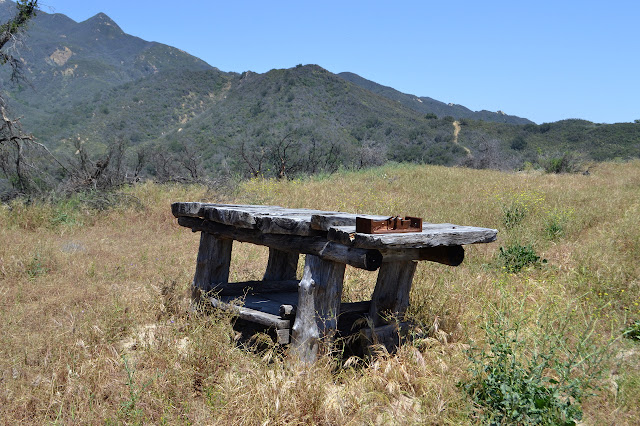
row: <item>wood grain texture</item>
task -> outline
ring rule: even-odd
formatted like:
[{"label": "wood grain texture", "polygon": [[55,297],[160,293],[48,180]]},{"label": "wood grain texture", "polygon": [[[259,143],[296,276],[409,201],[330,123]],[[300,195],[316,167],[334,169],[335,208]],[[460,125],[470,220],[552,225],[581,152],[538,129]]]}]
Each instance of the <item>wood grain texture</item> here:
[{"label": "wood grain texture", "polygon": [[464,259],[464,248],[461,246],[437,246],[435,247],[414,248],[404,249],[384,249],[380,250],[383,256],[383,263],[414,260],[419,261],[429,261],[443,264],[451,266],[457,266],[461,264]]},{"label": "wood grain texture", "polygon": [[260,229],[263,233],[268,233],[292,235],[311,235],[310,222],[311,215],[321,211],[306,209],[288,209],[278,206],[229,205],[228,206],[216,205],[208,205],[202,207],[203,217],[209,220],[231,226],[252,229]]},{"label": "wood grain texture", "polygon": [[328,240],[340,243],[351,247],[382,250],[436,247],[437,246],[457,246],[478,243],[486,243],[495,241],[497,234],[497,230],[493,229],[445,224],[423,224],[423,232],[419,233],[375,234],[364,234],[355,232],[355,227],[331,227],[328,233]]},{"label": "wood grain texture", "polygon": [[295,320],[291,332],[291,354],[297,360],[305,364],[312,364],[317,358],[320,333],[316,322],[315,305],[315,291],[316,284],[312,277],[311,271],[305,267],[303,277],[299,284],[298,303]]},{"label": "wood grain texture", "polygon": [[287,252],[273,248],[269,248],[269,255],[267,267],[264,275],[263,280],[268,281],[295,280],[296,278],[297,269],[299,258],[299,253]]},{"label": "wood grain texture", "polygon": [[235,297],[247,295],[260,294],[297,292],[299,280],[279,280],[277,281],[249,281],[243,282],[222,284],[215,287],[214,292],[219,296],[235,296]]},{"label": "wood grain texture", "polygon": [[267,211],[272,208],[280,208],[276,206],[264,206],[242,205],[196,202],[174,202],[171,206],[172,213],[175,217],[184,216],[205,218],[205,211],[215,208],[238,209],[260,209]]},{"label": "wood grain texture", "polygon": [[[242,319],[263,325],[281,329],[286,328],[290,328],[290,320],[286,319],[282,319],[279,315],[253,309],[247,307],[226,302],[215,297],[209,299],[213,307],[218,309],[229,310],[235,315]],[[279,306],[275,309],[279,309]]]},{"label": "wood grain texture", "polygon": [[417,263],[413,261],[407,261],[405,262],[384,263],[380,269],[372,297],[369,314],[374,326],[382,325],[387,323],[387,319],[391,317],[401,320],[409,304],[409,296]]},{"label": "wood grain texture", "polygon": [[312,230],[313,229],[327,232],[331,227],[342,226],[355,226],[356,222],[356,217],[362,217],[377,220],[385,220],[389,218],[389,216],[372,215],[364,214],[356,214],[340,212],[324,212],[320,213],[314,214],[310,218]]},{"label": "wood grain texture", "polygon": [[315,310],[321,337],[331,337],[337,327],[337,318],[340,312],[340,308],[345,268],[345,264],[324,259],[311,255],[306,256],[305,271],[309,270],[312,278],[316,284],[314,300],[315,302]]},{"label": "wood grain texture", "polygon": [[370,345],[384,346],[387,352],[391,353],[395,351],[402,341],[402,338],[410,327],[408,323],[402,322],[398,323],[394,322],[394,323],[374,328],[375,329],[365,328],[360,330],[359,332],[362,339],[362,342],[365,347],[364,353],[373,355],[377,348]]},{"label": "wood grain texture", "polygon": [[327,260],[345,263],[355,267],[372,271],[377,269],[382,264],[382,256],[379,251],[354,248],[347,247],[341,244],[328,241],[322,236],[312,236],[306,237],[289,235],[263,234],[258,230],[242,229],[196,218],[186,217],[178,217],[178,224],[190,228],[195,232],[200,230],[220,237],[271,247],[283,251],[315,255]]},{"label": "wood grain texture", "polygon": [[296,318],[292,330],[292,339],[297,357],[304,362],[314,362],[319,351],[329,352],[337,329],[338,316],[340,312],[341,299],[345,268],[345,264],[325,260],[309,254],[306,259],[303,278],[300,283],[299,297]]},{"label": "wood grain texture", "polygon": [[233,240],[218,238],[213,235],[205,233],[201,233],[199,249],[197,257],[196,268],[193,283],[193,287],[198,289],[202,292],[207,292],[213,290],[218,285],[228,283],[232,246]]}]

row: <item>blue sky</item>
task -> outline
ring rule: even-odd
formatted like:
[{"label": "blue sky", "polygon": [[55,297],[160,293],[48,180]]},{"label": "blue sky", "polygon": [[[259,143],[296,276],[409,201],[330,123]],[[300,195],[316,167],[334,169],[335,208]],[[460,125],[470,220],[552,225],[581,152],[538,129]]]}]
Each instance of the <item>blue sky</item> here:
[{"label": "blue sky", "polygon": [[79,22],[101,12],[107,13],[125,32],[150,41],[157,41],[182,49],[225,71],[246,71],[265,72],[274,68],[288,68],[300,64],[317,64],[335,73],[349,71],[404,92],[463,105],[473,110],[487,109],[525,117],[539,123],[575,117],[605,123],[640,120],[640,23],[640,1],[572,1],[432,1],[299,1],[129,0],[90,1],[84,0],[45,0],[40,4],[46,13],[62,13]]}]

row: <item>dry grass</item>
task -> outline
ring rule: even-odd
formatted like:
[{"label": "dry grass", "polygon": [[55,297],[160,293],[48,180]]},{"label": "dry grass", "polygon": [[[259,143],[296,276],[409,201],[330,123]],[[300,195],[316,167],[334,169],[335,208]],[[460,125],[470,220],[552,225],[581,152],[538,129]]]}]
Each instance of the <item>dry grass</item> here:
[{"label": "dry grass", "polygon": [[[513,174],[442,167],[390,166],[357,173],[339,173],[329,177],[280,182],[257,179],[240,184],[235,193],[211,193],[200,187],[141,185],[128,190],[140,203],[100,212],[83,207],[82,203],[3,206],[0,212],[0,418],[4,424],[80,423],[325,424],[458,424],[473,421],[473,408],[455,384],[467,378],[466,344],[485,340],[481,326],[493,309],[500,309],[526,323],[532,336],[539,330],[526,320],[545,316],[572,321],[567,333],[578,333],[596,318],[594,342],[609,345],[611,355],[602,366],[601,391],[584,401],[585,424],[640,424],[640,346],[628,340],[614,340],[627,320],[640,318],[640,226],[640,162],[599,164],[590,176],[572,175]],[[468,247],[466,261],[457,269],[423,262],[418,268],[411,297],[410,315],[430,336],[416,339],[393,355],[382,353],[367,362],[351,359],[344,365],[333,359],[324,359],[305,372],[288,364],[279,349],[265,343],[255,352],[237,347],[230,319],[219,313],[198,317],[188,312],[188,289],[194,267],[199,237],[178,226],[169,209],[170,202],[195,200],[244,202],[384,214],[411,214],[433,222],[447,222],[499,228],[498,243]],[[497,247],[517,241],[532,245],[549,263],[514,274],[503,273],[496,259]],[[233,280],[258,279],[266,263],[266,249],[245,244],[234,245]],[[348,300],[367,300],[373,288],[376,274],[348,268],[344,296]],[[514,203],[525,206],[526,212],[520,224],[505,230],[503,211]],[[550,239],[546,230],[554,217],[562,228],[561,234]]]}]

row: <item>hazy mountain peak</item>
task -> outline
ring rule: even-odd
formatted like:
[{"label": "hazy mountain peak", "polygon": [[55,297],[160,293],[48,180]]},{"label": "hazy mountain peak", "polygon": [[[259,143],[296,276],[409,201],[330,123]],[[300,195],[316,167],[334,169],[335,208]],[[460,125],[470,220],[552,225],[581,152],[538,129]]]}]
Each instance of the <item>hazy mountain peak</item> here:
[{"label": "hazy mountain peak", "polygon": [[104,13],[100,12],[92,17],[80,23],[81,27],[82,26],[90,27],[95,33],[100,33],[105,34],[112,37],[117,36],[124,35],[124,32],[109,16]]},{"label": "hazy mountain peak", "polygon": [[463,118],[504,123],[517,124],[532,124],[533,122],[525,118],[508,115],[502,111],[492,112],[484,110],[480,111],[473,111],[461,105],[453,103],[446,103],[424,96],[418,97],[412,94],[406,94],[387,86],[382,85],[366,79],[356,74],[349,72],[344,72],[337,74],[342,78],[377,94],[398,102],[418,112],[427,114],[434,113],[439,117],[450,116],[458,119]]},{"label": "hazy mountain peak", "polygon": [[100,23],[108,25],[113,25],[117,27],[117,25],[109,16],[102,12],[100,12],[95,15],[91,17],[84,21],[82,22],[87,23],[91,22],[94,23]]}]

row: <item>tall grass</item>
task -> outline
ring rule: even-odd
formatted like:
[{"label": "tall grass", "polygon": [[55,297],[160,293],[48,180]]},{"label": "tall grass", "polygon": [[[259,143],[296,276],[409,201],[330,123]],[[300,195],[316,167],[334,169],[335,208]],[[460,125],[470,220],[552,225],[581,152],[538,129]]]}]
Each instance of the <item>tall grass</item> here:
[{"label": "tall grass", "polygon": [[[300,180],[278,181],[256,179],[240,183],[234,191],[214,192],[201,187],[145,184],[124,190],[128,197],[139,201],[100,211],[79,200],[64,203],[16,204],[0,207],[0,419],[7,424],[79,423],[332,424],[457,424],[475,421],[481,413],[457,384],[470,381],[469,344],[490,350],[484,326],[490,318],[492,306],[500,305],[504,315],[518,321],[521,336],[530,337],[554,325],[526,319],[551,311],[558,322],[572,320],[560,339],[568,350],[578,351],[579,334],[590,329],[590,344],[608,348],[595,384],[599,391],[582,399],[583,422],[589,423],[640,424],[640,347],[635,339],[620,339],[624,329],[640,319],[640,226],[640,162],[599,164],[589,176],[501,172],[425,166],[392,166]],[[421,216],[427,221],[499,228],[498,242],[467,247],[465,261],[457,268],[423,262],[418,266],[411,295],[410,318],[416,323],[415,338],[391,355],[383,351],[369,360],[323,358],[312,368],[302,371],[289,364],[280,349],[264,343],[249,351],[240,347],[230,319],[223,312],[201,317],[188,311],[188,289],[195,263],[199,237],[178,225],[170,213],[170,202],[199,200],[266,204],[368,213]],[[232,280],[258,279],[266,264],[266,249],[248,244],[234,244]],[[498,252],[517,242],[532,249],[549,262],[510,273],[503,268]],[[375,273],[347,268],[344,298],[351,301],[369,299],[375,283]],[[506,213],[515,203],[526,206],[516,222],[506,225]],[[563,232],[549,228],[554,219]]]}]

